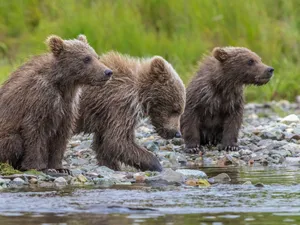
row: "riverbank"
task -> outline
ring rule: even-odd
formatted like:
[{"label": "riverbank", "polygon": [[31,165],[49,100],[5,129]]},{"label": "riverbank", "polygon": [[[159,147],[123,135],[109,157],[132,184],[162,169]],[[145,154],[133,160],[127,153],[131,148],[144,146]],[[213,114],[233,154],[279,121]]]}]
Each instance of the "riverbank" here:
[{"label": "riverbank", "polygon": [[98,167],[94,152],[90,148],[92,137],[91,135],[76,135],[70,141],[63,162],[63,166],[72,170],[72,176],[61,176],[58,174],[54,176],[47,175],[34,171],[24,174],[15,174],[6,176],[0,175],[0,190],[15,189],[27,187],[34,188],[59,188],[69,186],[85,186],[110,187],[116,185],[129,186],[139,184],[154,186],[176,185],[201,186],[207,187],[216,183],[230,183],[232,179],[228,174],[221,173],[211,177],[201,170],[204,167],[255,167],[264,166],[268,167],[277,166],[300,166],[300,110],[299,105],[285,101],[262,104],[247,104],[245,108],[244,122],[239,137],[240,150],[236,152],[231,152],[219,151],[213,146],[205,147],[205,155],[191,155],[183,153],[184,144],[182,139],[164,140],[157,135],[147,120],[145,120],[141,123],[136,132],[137,142],[151,151],[156,154],[164,168],[163,173],[151,172],[141,172],[129,167],[124,167],[122,171],[114,171],[104,167]]}]

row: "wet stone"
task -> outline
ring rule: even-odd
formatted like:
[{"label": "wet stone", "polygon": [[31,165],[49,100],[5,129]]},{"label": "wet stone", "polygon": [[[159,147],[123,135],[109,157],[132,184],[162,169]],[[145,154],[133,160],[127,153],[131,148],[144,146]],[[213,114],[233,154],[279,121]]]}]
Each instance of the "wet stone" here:
[{"label": "wet stone", "polygon": [[66,186],[67,184],[67,183],[66,179],[62,177],[59,177],[55,179],[54,182],[56,184],[60,186]]},{"label": "wet stone", "polygon": [[216,176],[208,179],[209,182],[213,184],[216,183],[230,183],[231,179],[228,174],[224,173],[220,173],[222,174],[219,174]]},{"label": "wet stone", "polygon": [[184,181],[184,175],[180,173],[174,171],[174,170],[167,168],[168,169],[164,169],[164,171],[160,174],[156,176],[147,178],[146,181],[146,183],[153,185],[157,184],[170,185],[176,184],[177,185],[182,184]]},{"label": "wet stone", "polygon": [[194,178],[203,179],[207,179],[207,177],[206,173],[203,172],[199,170],[183,169],[179,169],[175,171],[182,174],[183,174],[185,178]]},{"label": "wet stone", "polygon": [[14,180],[13,178],[12,184],[14,184],[18,186],[22,186],[27,183],[22,179],[20,178],[15,178]]}]

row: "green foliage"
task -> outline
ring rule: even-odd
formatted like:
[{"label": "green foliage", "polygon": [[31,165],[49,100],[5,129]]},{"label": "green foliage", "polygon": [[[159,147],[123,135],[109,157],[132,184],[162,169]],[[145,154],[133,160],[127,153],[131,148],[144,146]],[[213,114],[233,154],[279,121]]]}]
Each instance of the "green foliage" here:
[{"label": "green foliage", "polygon": [[20,174],[21,172],[17,170],[16,171],[13,167],[6,163],[0,163],[0,175],[7,175]]},{"label": "green foliage", "polygon": [[258,53],[266,64],[271,65],[275,68],[275,76],[270,83],[262,87],[251,87],[247,89],[247,101],[260,101],[284,98],[294,100],[295,95],[299,95],[300,73],[299,67],[300,51],[300,5],[298,0],[254,0],[250,1],[230,0],[93,0],[40,0],[0,0],[0,68],[0,81],[5,80],[11,71],[26,60],[29,56],[45,52],[46,48],[43,42],[49,34],[56,34],[66,38],[75,38],[80,32],[86,35],[90,43],[100,55],[109,50],[115,50],[135,56],[144,56],[161,55],[172,63],[186,84],[193,75],[197,63],[203,54],[207,54],[216,46],[245,46]]}]

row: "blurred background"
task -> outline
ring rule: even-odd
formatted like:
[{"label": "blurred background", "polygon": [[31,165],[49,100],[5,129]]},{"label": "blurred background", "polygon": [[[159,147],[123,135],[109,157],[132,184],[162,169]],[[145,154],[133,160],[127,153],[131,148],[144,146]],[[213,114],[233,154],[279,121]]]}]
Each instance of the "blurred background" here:
[{"label": "blurred background", "polygon": [[155,55],[160,55],[169,60],[187,85],[194,74],[198,61],[216,46],[241,46],[249,48],[260,55],[265,63],[275,68],[275,76],[270,83],[262,87],[248,87],[246,93],[246,100],[259,102],[264,101],[284,99],[294,101],[296,96],[300,94],[300,0],[253,0],[249,1],[235,0],[0,0],[0,83],[4,81],[10,73],[31,56],[45,52],[47,48],[44,43],[47,36],[51,34],[56,34],[66,39],[74,38],[81,33],[86,35],[91,45],[100,54],[110,50],[114,50],[134,56],[145,57]]}]

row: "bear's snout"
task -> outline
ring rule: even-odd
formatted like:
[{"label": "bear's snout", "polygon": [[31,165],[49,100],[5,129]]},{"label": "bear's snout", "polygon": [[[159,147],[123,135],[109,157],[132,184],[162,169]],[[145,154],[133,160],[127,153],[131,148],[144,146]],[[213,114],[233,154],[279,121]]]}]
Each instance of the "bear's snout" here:
[{"label": "bear's snout", "polygon": [[177,131],[175,134],[175,138],[181,138],[182,136],[180,131]]},{"label": "bear's snout", "polygon": [[273,67],[268,67],[267,70],[267,74],[269,77],[270,79],[273,75],[274,69]]},{"label": "bear's snout", "polygon": [[113,75],[113,71],[108,69],[107,68],[104,72],[105,76],[111,77]]}]

